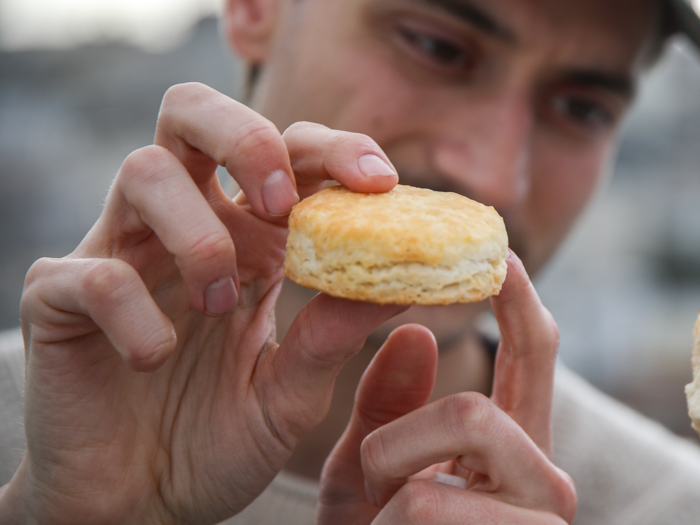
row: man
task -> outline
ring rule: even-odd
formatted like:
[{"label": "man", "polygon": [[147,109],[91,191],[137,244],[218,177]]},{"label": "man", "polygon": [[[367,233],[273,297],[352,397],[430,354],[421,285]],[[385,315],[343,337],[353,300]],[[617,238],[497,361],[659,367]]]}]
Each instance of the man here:
[{"label": "man", "polygon": [[[240,520],[293,522],[294,501],[284,502],[284,488],[315,494],[316,488],[294,477],[281,477],[259,498],[283,467],[308,477],[316,477],[332,445],[320,485],[318,523],[572,523],[577,501],[570,478],[551,461],[550,409],[558,334],[554,322],[538,300],[525,271],[536,272],[558,246],[594,192],[614,148],[615,135],[638,78],[654,57],[671,17],[669,3],[630,0],[228,0],[224,21],[227,37],[252,71],[252,110],[202,86],[176,86],[164,98],[154,145],[135,152],[123,164],[97,223],[73,254],[62,260],[40,260],[30,271],[21,305],[27,357],[25,405],[26,454],[15,476],[0,494],[0,523],[215,523],[242,511]],[[457,191],[497,208],[505,218],[514,253],[502,293],[490,302],[502,336],[494,362],[473,324],[486,305],[410,310],[386,324],[403,310],[317,296],[297,314],[300,292],[291,288],[279,299],[280,332],[276,337],[274,311],[281,288],[286,216],[294,204],[333,179],[357,191],[382,192],[395,186],[399,172],[403,183]],[[681,445],[615,408],[583,421],[602,424],[585,437],[612,432],[611,446],[642,432],[644,444],[630,442],[631,462],[646,460],[642,449],[655,455],[643,464],[646,473],[672,483],[668,494],[632,475],[604,492],[637,504],[598,515],[603,523],[695,522],[692,509],[700,475],[696,450],[674,457],[664,449]],[[244,191],[231,202],[214,176],[217,165],[225,166]],[[585,413],[581,391],[560,386],[556,403]],[[470,490],[430,481],[438,471],[463,479]],[[354,410],[349,402],[363,371],[389,329],[397,325],[360,380]],[[339,377],[331,417],[322,423],[338,372],[358,352]],[[572,438],[560,444],[572,458],[588,450]],[[582,500],[582,521],[595,519],[595,502]],[[618,428],[603,419],[612,416],[632,420]],[[657,515],[643,505],[645,499],[663,507]]]}]

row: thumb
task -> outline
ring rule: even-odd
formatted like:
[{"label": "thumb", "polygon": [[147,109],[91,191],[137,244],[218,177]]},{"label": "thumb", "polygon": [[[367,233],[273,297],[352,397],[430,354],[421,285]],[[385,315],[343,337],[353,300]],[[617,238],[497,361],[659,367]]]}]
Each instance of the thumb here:
[{"label": "thumb", "polygon": [[326,462],[322,475],[317,524],[330,523],[336,524],[370,522],[380,510],[367,500],[360,451],[364,438],[378,428],[426,404],[433,389],[437,366],[437,345],[433,334],[423,326],[412,324],[400,327],[393,331],[372,361],[361,380],[356,394],[353,414],[346,430]]},{"label": "thumb", "polygon": [[262,353],[245,356],[252,363],[253,371],[252,381],[253,389],[266,424],[264,431],[275,437],[274,443],[283,445],[283,451],[286,455],[295,447],[299,440],[320,423],[328,412],[337,375],[346,362],[364,347],[366,338],[384,322],[407,308],[402,306],[374,304],[335,298],[324,294],[318,294],[298,314],[280,345],[262,341],[248,346],[255,348],[263,347]]}]

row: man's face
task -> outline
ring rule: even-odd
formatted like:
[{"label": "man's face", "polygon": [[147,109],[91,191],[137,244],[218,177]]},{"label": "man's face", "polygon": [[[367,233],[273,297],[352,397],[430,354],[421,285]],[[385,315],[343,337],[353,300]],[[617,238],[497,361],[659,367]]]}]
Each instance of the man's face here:
[{"label": "man's face", "polygon": [[619,0],[282,0],[278,25],[252,105],[281,129],[303,119],[338,129],[366,133],[378,142],[397,168],[401,183],[457,192],[496,208],[506,221],[510,243],[532,274],[543,265],[560,243],[595,191],[614,149],[616,132],[655,34],[657,7],[653,1]]}]

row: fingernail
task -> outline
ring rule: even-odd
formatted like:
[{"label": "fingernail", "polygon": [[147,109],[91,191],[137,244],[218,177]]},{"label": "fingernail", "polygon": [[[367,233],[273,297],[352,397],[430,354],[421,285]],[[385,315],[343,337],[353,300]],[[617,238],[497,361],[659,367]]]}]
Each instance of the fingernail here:
[{"label": "fingernail", "polygon": [[238,295],[232,278],[226,277],[215,282],[209,286],[205,293],[205,307],[207,315],[216,316],[222,316],[237,306]]},{"label": "fingernail", "polygon": [[276,170],[270,174],[264,183],[262,190],[262,197],[265,208],[270,215],[277,217],[285,216],[289,214],[292,208],[299,200],[298,194],[288,176],[283,170]]},{"label": "fingernail", "polygon": [[363,174],[369,177],[378,176],[393,176],[397,175],[395,170],[388,164],[378,156],[372,154],[368,154],[358,158],[358,165]]}]

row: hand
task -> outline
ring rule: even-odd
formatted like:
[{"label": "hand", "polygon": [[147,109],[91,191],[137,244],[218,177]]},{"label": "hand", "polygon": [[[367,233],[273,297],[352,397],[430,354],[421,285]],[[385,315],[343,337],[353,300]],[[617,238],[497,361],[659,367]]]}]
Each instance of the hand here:
[{"label": "hand", "polygon": [[[425,405],[432,391],[437,363],[437,346],[429,330],[414,324],[395,329],[368,368],[358,388],[353,416],[344,434],[326,463],[322,477],[317,524],[445,524],[571,524],[576,510],[575,490],[570,477],[551,463],[551,409],[554,369],[558,338],[555,322],[540,302],[519,260],[511,253],[507,277],[500,295],[491,300],[503,336],[497,355],[493,393],[490,399],[474,392],[461,393]],[[463,477],[467,490],[431,481],[437,471]]]},{"label": "hand", "polygon": [[[300,123],[280,135],[272,124],[248,108],[202,85],[181,85],[165,94],[154,144],[127,157],[107,197],[103,213],[76,251],[62,260],[40,260],[29,271],[21,306],[27,361],[25,402],[27,450],[23,463],[0,500],[0,521],[30,523],[215,523],[238,512],[260,494],[285,463],[299,439],[321,421],[327,411],[336,374],[376,327],[399,311],[398,307],[363,304],[319,295],[304,308],[280,346],[275,341],[274,307],[282,283],[287,214],[296,201],[320,189],[327,178],[336,180],[357,191],[378,192],[390,190],[398,181],[384,153],[366,136],[333,131],[318,125]],[[243,190],[233,201],[224,193],[215,172],[218,165],[225,166]],[[371,153],[389,165],[362,173],[360,158]]]}]

